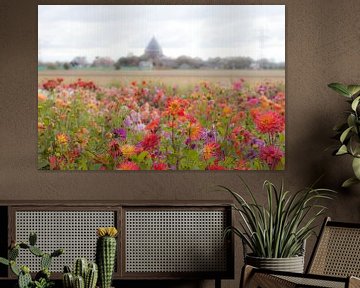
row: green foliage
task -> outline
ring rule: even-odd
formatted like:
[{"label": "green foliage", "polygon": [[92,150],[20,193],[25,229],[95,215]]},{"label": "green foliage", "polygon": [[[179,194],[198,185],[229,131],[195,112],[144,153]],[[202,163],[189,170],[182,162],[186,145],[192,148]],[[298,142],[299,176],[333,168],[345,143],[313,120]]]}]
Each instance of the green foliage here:
[{"label": "green foliage", "polygon": [[[51,254],[45,253],[35,246],[37,237],[35,233],[31,233],[29,237],[29,243],[20,242],[12,244],[8,252],[9,259],[7,259],[0,257],[0,263],[5,265],[10,266],[11,271],[18,277],[18,284],[19,288],[48,288],[53,286],[53,282],[50,281],[50,273],[49,269],[53,257],[57,257],[63,254],[63,249],[56,250]],[[19,254],[20,249],[28,250],[29,252],[38,257],[41,257],[41,271],[38,272],[35,277],[35,280],[33,281],[30,274],[30,270],[28,266],[21,266],[17,265],[16,260]]]},{"label": "green foliage", "polygon": [[347,121],[341,124],[334,128],[334,129],[339,136],[340,145],[334,153],[336,156],[349,154],[354,157],[352,166],[355,176],[346,180],[342,185],[342,187],[348,187],[354,184],[360,183],[360,136],[360,109],[359,105],[360,99],[360,85],[346,85],[338,83],[332,83],[327,86],[332,89],[341,95],[346,97],[351,109],[347,112],[348,114]]},{"label": "green foliage", "polygon": [[33,288],[50,288],[54,286],[54,282],[50,282],[43,278],[39,279],[41,280],[35,281],[33,283]]},{"label": "green foliage", "polygon": [[325,199],[332,199],[331,195],[334,191],[326,189],[305,188],[294,193],[290,193],[290,191],[285,191],[282,183],[279,189],[271,182],[266,180],[263,185],[267,195],[267,205],[264,206],[257,202],[251,189],[243,182],[245,186],[247,194],[251,197],[251,201],[246,201],[241,195],[226,187],[220,186],[231,194],[237,202],[233,207],[240,215],[239,227],[230,227],[225,230],[226,234],[232,232],[242,239],[243,243],[249,247],[254,256],[270,258],[286,258],[301,255],[304,242],[313,233],[316,226],[314,223],[324,212],[326,207],[318,204],[318,200]]}]

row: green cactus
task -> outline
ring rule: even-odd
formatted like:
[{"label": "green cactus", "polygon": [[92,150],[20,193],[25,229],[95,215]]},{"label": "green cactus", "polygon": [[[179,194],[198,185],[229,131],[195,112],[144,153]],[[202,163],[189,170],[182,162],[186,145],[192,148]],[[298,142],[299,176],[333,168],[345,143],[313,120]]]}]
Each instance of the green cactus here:
[{"label": "green cactus", "polygon": [[50,254],[44,253],[42,257],[41,258],[41,264],[40,262],[41,269],[45,269],[45,268],[49,269],[52,261],[52,258]]},{"label": "green cactus", "polygon": [[11,269],[13,273],[17,276],[19,276],[20,272],[21,272],[20,268],[19,268],[14,260],[11,260],[9,263]]},{"label": "green cactus", "polygon": [[29,249],[30,252],[34,255],[38,257],[42,257],[44,253],[44,252],[41,251],[38,247],[34,246],[30,246]]},{"label": "green cactus", "polygon": [[96,259],[99,270],[99,283],[101,288],[111,288],[112,276],[114,269],[116,254],[116,239],[117,231],[113,226],[108,228],[98,228],[97,233],[99,237],[97,240],[96,255]]},{"label": "green cactus", "polygon": [[80,258],[75,261],[74,269],[74,273],[76,276],[80,276],[84,279],[85,279],[86,273],[88,267],[88,263],[86,258]]},{"label": "green cactus", "polygon": [[86,271],[85,284],[85,288],[95,288],[96,286],[97,281],[98,277],[98,267],[96,263],[89,263],[87,273]]},{"label": "green cactus", "polygon": [[74,286],[72,287],[77,288],[85,288],[85,285],[84,280],[82,276],[77,275],[77,276],[74,277]]},{"label": "green cactus", "polygon": [[13,260],[15,261],[19,254],[19,247],[17,244],[16,246],[8,251],[8,256],[9,260]]},{"label": "green cactus", "polygon": [[30,246],[28,244],[21,242],[20,244],[19,242],[19,247],[23,249],[29,249]]},{"label": "green cactus", "polygon": [[37,241],[37,234],[33,232],[31,232],[29,236],[29,243],[31,246],[35,246]]},{"label": "green cactus", "polygon": [[95,288],[97,283],[98,275],[98,269],[96,264],[92,262],[88,264],[87,258],[78,258],[74,263],[74,271],[72,274],[69,266],[64,266],[63,280],[63,284],[64,288],[75,288],[75,279],[77,279],[77,285],[81,287],[81,280],[79,280],[81,277],[84,287],[82,288]]},{"label": "green cactus", "polygon": [[[6,265],[10,266],[10,268],[15,275],[18,276],[18,284],[19,288],[27,288],[31,287],[42,288],[47,288],[52,286],[53,282],[50,281],[50,273],[49,269],[51,264],[52,258],[59,256],[63,253],[63,249],[59,249],[50,254],[45,253],[35,246],[37,237],[35,233],[31,233],[29,237],[29,244],[23,242],[17,243],[15,241],[11,241],[8,253],[8,259],[0,257],[0,263]],[[41,270],[35,275],[35,281],[32,280],[29,267],[25,266],[19,267],[16,262],[16,260],[19,255],[19,249],[29,250],[29,252],[38,257],[41,257],[41,264],[40,262]]]},{"label": "green cactus", "polygon": [[30,271],[28,267],[26,267],[28,269],[24,269],[25,267],[22,267],[20,274],[19,273],[18,284],[19,288],[29,288],[30,284],[32,283],[32,279],[30,274],[29,271]]},{"label": "green cactus", "polygon": [[67,272],[63,274],[63,279],[62,277],[63,283],[63,287],[66,288],[73,288],[74,286],[74,277],[72,273],[71,272]]},{"label": "green cactus", "polygon": [[65,265],[63,271],[63,273],[71,273],[71,268],[69,266]]},{"label": "green cactus", "polygon": [[59,249],[55,250],[55,251],[51,253],[51,257],[57,257],[64,253],[64,250],[62,249]]}]

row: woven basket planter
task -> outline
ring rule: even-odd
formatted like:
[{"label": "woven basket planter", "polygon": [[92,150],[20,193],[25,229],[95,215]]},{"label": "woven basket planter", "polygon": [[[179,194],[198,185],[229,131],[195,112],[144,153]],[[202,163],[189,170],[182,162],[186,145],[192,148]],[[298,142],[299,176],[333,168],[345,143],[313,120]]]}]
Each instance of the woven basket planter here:
[{"label": "woven basket planter", "polygon": [[278,271],[282,271],[302,273],[304,272],[304,256],[298,256],[286,258],[269,258],[255,257],[250,255],[246,255],[245,259],[245,263],[252,266],[259,268],[273,270]]}]

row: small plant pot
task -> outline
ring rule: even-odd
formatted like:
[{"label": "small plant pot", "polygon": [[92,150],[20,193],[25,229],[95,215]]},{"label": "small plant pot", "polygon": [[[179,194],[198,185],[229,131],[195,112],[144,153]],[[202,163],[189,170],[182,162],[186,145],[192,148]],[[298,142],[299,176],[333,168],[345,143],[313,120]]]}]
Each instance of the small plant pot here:
[{"label": "small plant pot", "polygon": [[245,264],[253,266],[259,268],[272,270],[277,271],[295,272],[299,273],[303,273],[304,271],[304,256],[298,256],[286,258],[269,258],[257,257],[249,255],[246,255],[245,260]]}]

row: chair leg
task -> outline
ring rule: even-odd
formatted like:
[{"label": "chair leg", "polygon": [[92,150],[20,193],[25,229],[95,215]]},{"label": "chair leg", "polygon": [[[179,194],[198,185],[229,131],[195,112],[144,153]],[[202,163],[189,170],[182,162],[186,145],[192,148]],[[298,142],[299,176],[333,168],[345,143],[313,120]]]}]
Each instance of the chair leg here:
[{"label": "chair leg", "polygon": [[216,278],[215,281],[215,288],[221,288],[221,279],[220,278]]}]

